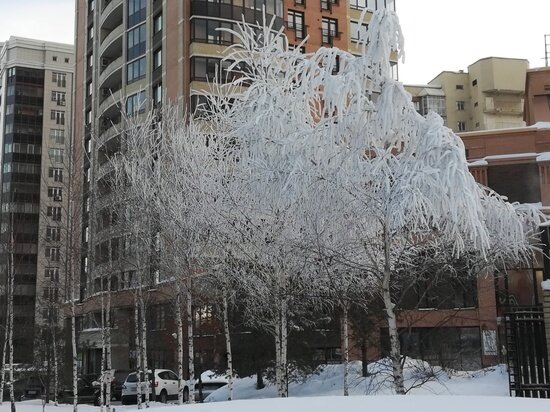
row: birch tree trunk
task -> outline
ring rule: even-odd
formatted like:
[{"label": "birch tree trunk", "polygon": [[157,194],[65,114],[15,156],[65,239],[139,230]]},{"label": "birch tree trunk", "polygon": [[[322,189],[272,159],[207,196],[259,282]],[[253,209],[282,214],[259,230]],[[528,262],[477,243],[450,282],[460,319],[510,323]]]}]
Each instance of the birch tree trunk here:
[{"label": "birch tree trunk", "polygon": [[11,412],[15,412],[16,410],[14,394],[14,381],[13,368],[14,358],[13,335],[14,312],[13,307],[14,281],[13,237],[13,224],[12,226],[12,249],[10,254],[10,258],[11,262],[8,282],[9,286],[8,288],[9,324],[8,344],[9,346],[9,381],[10,396]]},{"label": "birch tree trunk", "polygon": [[390,285],[391,277],[391,259],[390,252],[391,244],[389,232],[386,225],[384,228],[384,245],[385,263],[382,290],[382,296],[388,321],[388,327],[390,342],[390,357],[392,364],[394,383],[396,393],[403,396],[405,393],[403,372],[403,368],[401,362],[401,351],[394,303],[392,302]]},{"label": "birch tree trunk", "polygon": [[71,302],[71,335],[72,357],[72,382],[74,398],[73,401],[73,412],[78,412],[78,389],[77,385],[78,379],[78,357],[77,353],[76,332],[76,311],[75,304],[74,281],[74,273],[71,278],[73,283],[71,286],[72,291]]},{"label": "birch tree trunk", "polygon": [[[2,359],[0,375],[0,405],[2,405],[3,401],[4,388],[5,380],[5,369],[6,357],[8,338],[8,334],[9,304],[7,301],[6,310],[6,322],[4,330],[4,338],[2,355]],[[9,285],[8,287],[7,289],[9,289]],[[8,300],[9,302],[9,297]]]},{"label": "birch tree trunk", "polygon": [[181,292],[178,287],[176,299],[176,313],[177,331],[178,373],[178,404],[182,405],[184,401],[184,393],[185,385],[183,377],[183,325],[182,312]]},{"label": "birch tree trunk", "polygon": [[186,302],[187,313],[188,343],[188,357],[189,379],[189,403],[195,403],[195,379],[194,374],[194,350],[193,331],[192,296],[192,290],[191,292],[192,282],[191,277],[189,274],[187,279]]},{"label": "birch tree trunk", "polygon": [[105,393],[105,403],[107,412],[110,412],[111,408],[111,381],[113,377],[111,374],[112,365],[111,352],[111,320],[110,316],[111,304],[111,276],[109,275],[107,282],[107,298],[105,316],[105,356],[106,360]]},{"label": "birch tree trunk", "polygon": [[344,396],[349,396],[349,382],[348,384],[349,376],[349,333],[348,328],[349,324],[347,303],[344,303],[343,308],[343,332],[344,366]]},{"label": "birch tree trunk", "polygon": [[281,381],[281,324],[280,320],[281,314],[279,308],[277,311],[277,321],[275,327],[275,357],[276,355],[275,364],[275,372],[276,380],[277,396],[281,397],[282,390]]},{"label": "birch tree trunk", "polygon": [[281,397],[288,397],[288,378],[287,361],[288,339],[287,305],[288,305],[286,296],[285,296],[282,303],[281,318],[281,380]]},{"label": "birch tree trunk", "polygon": [[228,309],[228,303],[226,295],[224,293],[223,302],[223,317],[224,331],[226,343],[227,359],[228,390],[228,400],[231,401],[233,394],[233,367],[232,354],[230,332],[229,328]]},{"label": "birch tree trunk", "polygon": [[141,380],[141,358],[140,337],[139,328],[140,330],[139,315],[139,310],[137,290],[134,301],[134,312],[135,334],[135,350],[136,362],[137,384],[136,390],[137,402],[137,409],[142,409],[141,398],[142,393]]},{"label": "birch tree trunk", "polygon": [[[150,408],[150,395],[152,390],[148,372],[147,344],[147,322],[143,292],[140,286],[140,295],[141,317],[142,346],[141,346],[142,360],[143,358],[142,365],[144,372],[145,388],[145,400],[146,408]],[[152,377],[154,385],[154,376],[153,379]]]},{"label": "birch tree trunk", "polygon": [[57,320],[55,319],[54,318],[53,325],[52,337],[53,343],[53,348],[54,378],[54,405],[58,407],[58,401],[57,397],[58,389],[58,368],[57,345],[57,341],[56,324]]}]

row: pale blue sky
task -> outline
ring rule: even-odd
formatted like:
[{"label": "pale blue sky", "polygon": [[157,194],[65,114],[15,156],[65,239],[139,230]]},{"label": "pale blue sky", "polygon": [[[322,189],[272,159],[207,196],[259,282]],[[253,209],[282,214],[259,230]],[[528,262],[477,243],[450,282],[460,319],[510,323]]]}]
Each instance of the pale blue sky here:
[{"label": "pale blue sky", "polygon": [[[550,34],[550,0],[395,0],[405,36],[406,62],[400,66],[400,79],[406,83],[426,83],[443,70],[462,70],[480,58],[492,56],[525,58],[530,60],[531,67],[544,66],[544,34]],[[14,35],[68,43],[72,43],[74,35],[74,0],[0,0],[0,41]]]}]

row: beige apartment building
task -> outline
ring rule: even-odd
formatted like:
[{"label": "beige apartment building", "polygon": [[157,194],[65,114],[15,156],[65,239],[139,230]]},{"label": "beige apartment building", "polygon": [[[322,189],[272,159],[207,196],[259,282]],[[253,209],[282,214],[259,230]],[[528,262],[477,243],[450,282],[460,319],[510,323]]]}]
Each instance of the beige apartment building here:
[{"label": "beige apartment building", "polygon": [[[443,115],[448,127],[457,132],[512,128],[524,126],[523,113],[525,90],[526,73],[528,69],[528,61],[524,59],[489,57],[477,61],[469,66],[467,71],[443,71],[425,86],[406,86],[407,90],[411,93],[419,111],[423,115],[427,114],[426,110],[432,110]],[[444,109],[440,106],[444,99]]]},{"label": "beige apartment building", "polygon": [[[14,274],[14,342],[16,363],[31,363],[37,353],[45,354],[52,348],[52,328],[59,326],[58,303],[65,298],[65,253],[66,242],[68,166],[71,131],[74,48],[70,45],[12,37],[0,46],[0,124],[1,152],[0,243],[5,246],[0,252],[0,306],[5,309],[8,273]],[[1,310],[0,324],[5,325],[5,310]]]}]

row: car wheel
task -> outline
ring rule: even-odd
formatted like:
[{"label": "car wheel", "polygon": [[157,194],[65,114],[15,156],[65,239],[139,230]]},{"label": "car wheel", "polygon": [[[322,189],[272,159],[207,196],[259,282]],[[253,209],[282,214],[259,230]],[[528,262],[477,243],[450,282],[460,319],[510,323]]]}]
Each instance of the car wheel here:
[{"label": "car wheel", "polygon": [[121,396],[121,401],[122,405],[128,405],[130,404],[129,399],[125,396]]},{"label": "car wheel", "polygon": [[167,394],[166,390],[162,390],[160,394],[160,395],[159,399],[161,403],[167,403]]},{"label": "car wheel", "polygon": [[189,401],[189,389],[187,387],[184,389],[183,396],[183,401],[186,403],[190,402]]}]

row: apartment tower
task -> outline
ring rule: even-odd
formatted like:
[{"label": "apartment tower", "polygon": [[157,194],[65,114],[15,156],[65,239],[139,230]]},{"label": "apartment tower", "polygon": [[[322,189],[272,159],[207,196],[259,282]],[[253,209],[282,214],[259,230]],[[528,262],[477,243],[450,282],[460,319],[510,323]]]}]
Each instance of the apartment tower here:
[{"label": "apartment tower", "polygon": [[[13,302],[14,306],[14,362],[30,364],[37,353],[45,353],[41,344],[51,344],[51,329],[58,324],[57,302],[64,298],[65,230],[67,204],[65,182],[67,178],[67,147],[71,133],[72,105],[72,89],[74,61],[73,46],[16,37],[12,37],[0,46],[0,99],[1,177],[2,193],[0,199],[0,285],[1,307],[5,309],[8,273],[14,276]],[[5,310],[1,310],[0,324],[5,325]]]},{"label": "apartment tower", "polygon": [[[273,30],[285,27],[292,46],[298,46],[305,37],[310,36],[304,52],[311,52],[322,46],[334,46],[357,53],[357,31],[366,29],[358,24],[362,9],[369,8],[365,25],[376,8],[386,6],[384,0],[123,0],[76,0],[75,138],[83,149],[82,159],[82,249],[79,316],[80,343],[86,343],[83,359],[84,372],[96,372],[101,354],[99,336],[94,332],[100,308],[97,297],[109,279],[114,295],[115,323],[123,324],[132,318],[132,301],[130,292],[135,274],[132,268],[121,264],[115,274],[106,266],[130,248],[117,226],[116,212],[109,208],[109,192],[101,190],[111,171],[108,159],[121,148],[121,113],[138,114],[155,107],[165,100],[194,108],[200,100],[195,91],[205,89],[218,70],[224,71],[227,66],[222,60],[226,48],[236,41],[231,34],[217,28],[236,29],[238,23],[244,22],[254,25],[266,18],[267,22],[273,21]],[[173,366],[174,341],[170,333],[160,331],[150,347],[152,362],[156,367]],[[126,369],[132,366],[132,341],[114,331],[113,366]],[[161,292],[151,292],[151,300],[159,304],[151,307],[152,317],[159,323],[157,330],[168,330],[163,303],[167,299]],[[157,280],[153,275],[149,283],[158,291]]]}]

